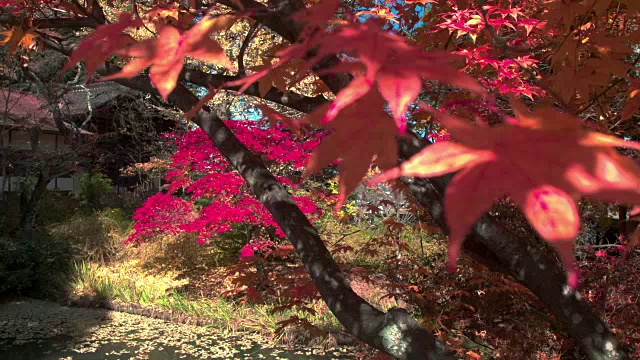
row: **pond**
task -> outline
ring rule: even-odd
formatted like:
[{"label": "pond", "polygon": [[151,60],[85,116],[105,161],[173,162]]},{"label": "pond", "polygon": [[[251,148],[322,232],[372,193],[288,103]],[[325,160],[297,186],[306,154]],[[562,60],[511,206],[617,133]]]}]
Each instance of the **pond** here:
[{"label": "pond", "polygon": [[319,349],[279,349],[272,346],[257,334],[246,334],[239,336],[226,336],[211,328],[171,323],[156,319],[101,309],[93,309],[66,307],[55,303],[31,299],[20,299],[0,303],[0,360],[58,360],[147,359],[154,360],[189,359],[355,359],[353,353],[347,348],[324,352]]}]

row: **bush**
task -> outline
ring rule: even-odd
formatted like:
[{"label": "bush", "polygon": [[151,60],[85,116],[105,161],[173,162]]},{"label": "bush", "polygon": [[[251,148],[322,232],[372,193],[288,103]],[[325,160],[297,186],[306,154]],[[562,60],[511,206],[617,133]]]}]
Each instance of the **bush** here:
[{"label": "bush", "polygon": [[115,259],[119,251],[131,228],[132,222],[126,213],[121,209],[116,209],[109,208],[102,210],[93,212],[89,214],[77,214],[67,221],[53,226],[50,229],[51,233],[56,237],[72,244],[77,248],[79,254],[84,260],[103,263],[107,263]]},{"label": "bush", "polygon": [[181,233],[175,235],[171,234],[160,234],[155,236],[147,242],[135,245],[131,244],[124,247],[123,252],[123,259],[130,260],[136,260],[144,270],[163,271],[177,271],[194,270],[200,268],[205,268],[218,265],[220,258],[219,250],[212,244],[198,244],[197,234]]},{"label": "bush", "polygon": [[30,240],[18,239],[0,238],[0,295],[22,295],[40,298],[56,297],[62,289],[63,282],[61,280],[66,278],[70,271],[73,254],[71,247],[65,242],[43,234],[34,234]]},{"label": "bush", "polygon": [[113,187],[110,179],[99,173],[85,173],[80,176],[78,188],[71,194],[82,202],[81,203],[85,206],[96,209],[101,207],[106,194],[113,192]]}]

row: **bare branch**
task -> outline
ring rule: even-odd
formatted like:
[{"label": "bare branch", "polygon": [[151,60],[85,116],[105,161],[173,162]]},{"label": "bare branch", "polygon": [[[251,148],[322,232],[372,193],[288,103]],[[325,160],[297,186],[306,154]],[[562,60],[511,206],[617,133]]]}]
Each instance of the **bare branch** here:
[{"label": "bare branch", "polygon": [[[73,18],[62,18],[40,19],[36,19],[32,20],[33,26],[41,29],[52,28],[56,28],[79,29],[85,27],[96,28],[99,24],[95,19],[87,17],[75,17]],[[22,22],[21,19],[10,14],[6,13],[1,15],[0,16],[0,24],[3,24],[15,26],[21,26]]]},{"label": "bare branch", "polygon": [[238,74],[242,75],[246,74],[244,62],[244,56],[249,44],[253,38],[255,34],[259,31],[262,26],[262,24],[258,22],[254,22],[251,26],[241,46],[238,56]]}]

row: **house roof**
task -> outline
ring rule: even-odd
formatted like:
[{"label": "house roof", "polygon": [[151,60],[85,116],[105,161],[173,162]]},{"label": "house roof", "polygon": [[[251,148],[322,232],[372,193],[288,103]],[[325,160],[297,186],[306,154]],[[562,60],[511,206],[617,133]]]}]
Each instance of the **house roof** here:
[{"label": "house roof", "polygon": [[124,95],[136,95],[135,91],[114,82],[107,81],[78,86],[63,95],[62,99],[63,107],[63,113],[68,116],[79,116],[87,114],[93,109],[99,108],[112,101],[118,97]]},{"label": "house roof", "polygon": [[45,99],[32,94],[4,89],[0,89],[0,126],[4,126],[12,128],[21,128],[28,129],[40,124],[42,131],[58,132],[52,113],[47,107],[47,103]]},{"label": "house roof", "polygon": [[[59,132],[47,101],[43,96],[12,90],[0,88],[0,126],[5,126],[13,128],[29,129],[38,124],[43,132]],[[69,118],[80,116],[86,116],[93,109],[98,109],[118,97],[124,95],[134,95],[135,91],[114,82],[101,82],[76,87],[64,94],[61,99],[62,107],[61,111],[64,117]],[[7,115],[5,124],[4,119],[5,113]]]}]

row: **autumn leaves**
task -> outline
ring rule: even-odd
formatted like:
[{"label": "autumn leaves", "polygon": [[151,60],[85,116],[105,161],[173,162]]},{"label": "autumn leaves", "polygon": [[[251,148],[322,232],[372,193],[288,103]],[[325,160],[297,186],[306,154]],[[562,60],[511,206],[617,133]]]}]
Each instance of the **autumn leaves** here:
[{"label": "autumn leaves", "polygon": [[476,221],[490,208],[497,197],[507,194],[520,208],[536,231],[556,249],[567,269],[569,285],[575,287],[577,283],[577,274],[574,268],[573,243],[580,229],[580,219],[575,201],[584,194],[604,201],[635,204],[640,203],[640,167],[629,159],[616,153],[613,147],[626,147],[640,149],[640,144],[604,134],[583,130],[578,119],[547,106],[531,112],[518,100],[512,99],[512,106],[516,114],[513,124],[494,127],[480,127],[454,116],[429,109],[450,132],[455,142],[440,142],[428,147],[400,166],[383,174],[377,181],[389,180],[402,176],[432,177],[459,171],[449,184],[445,196],[445,214],[450,230],[449,265],[454,266],[464,239]]},{"label": "autumn leaves", "polygon": [[[292,126],[303,123],[329,127],[332,131],[311,156],[305,172],[305,177],[340,159],[340,207],[369,170],[372,161],[385,172],[377,181],[386,181],[402,176],[432,177],[458,171],[446,191],[445,211],[450,233],[449,265],[454,265],[464,239],[474,224],[492,205],[495,198],[506,194],[519,206],[538,233],[555,247],[568,270],[569,285],[576,286],[577,278],[573,265],[573,242],[580,228],[580,218],[575,204],[580,196],[589,196],[606,201],[640,204],[640,167],[631,160],[617,153],[615,147],[640,148],[639,144],[611,136],[584,130],[578,119],[549,106],[530,111],[517,99],[509,101],[516,117],[503,119],[506,124],[494,127],[482,126],[423,105],[451,135],[453,140],[431,145],[397,168],[397,136],[406,130],[405,114],[421,92],[426,81],[432,81],[486,96],[484,89],[478,82],[451,64],[460,57],[445,51],[425,51],[383,28],[375,21],[338,23],[329,30],[323,29],[337,8],[337,1],[327,0],[298,14],[295,19],[308,23],[304,38],[272,54],[278,61],[265,65],[256,73],[232,84],[245,88],[275,72],[283,72],[294,64],[301,79],[328,56],[343,54],[345,60],[334,67],[321,69],[322,74],[350,73],[353,79],[330,104],[320,107],[303,119],[287,121]],[[208,16],[186,30],[161,22],[154,23],[157,36],[138,42],[123,33],[124,29],[141,25],[141,20],[122,15],[119,22],[99,27],[91,37],[82,42],[72,56],[68,66],[86,59],[88,72],[92,72],[112,54],[130,59],[122,71],[104,79],[129,78],[148,68],[151,80],[165,100],[175,88],[186,56],[232,69],[234,65],[210,34],[228,29],[238,18],[229,16]],[[259,83],[265,91],[264,84],[270,85],[272,80]]]}]

